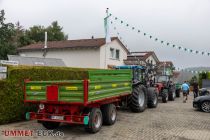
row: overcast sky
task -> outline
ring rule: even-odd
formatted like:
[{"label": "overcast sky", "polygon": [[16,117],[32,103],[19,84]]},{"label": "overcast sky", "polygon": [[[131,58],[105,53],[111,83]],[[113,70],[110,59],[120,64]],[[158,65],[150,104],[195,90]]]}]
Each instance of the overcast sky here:
[{"label": "overcast sky", "polygon": [[[48,26],[53,21],[57,20],[62,27],[63,25],[63,31],[68,34],[69,39],[80,39],[89,38],[93,35],[95,38],[100,37],[104,37],[104,23],[103,19],[106,15],[105,11],[108,6],[111,13],[139,29],[161,39],[186,48],[210,52],[210,0],[0,0],[0,8],[5,10],[7,21],[14,23],[18,21],[26,28],[35,25],[39,25]],[[155,51],[156,54],[161,61],[169,60],[174,62],[175,66],[180,68],[187,67],[210,66],[210,56],[206,56],[191,54],[169,47],[164,47],[157,43],[119,24],[116,24],[117,29],[124,41],[124,44],[132,51]],[[117,36],[116,32],[112,27],[110,31],[112,35]]]}]

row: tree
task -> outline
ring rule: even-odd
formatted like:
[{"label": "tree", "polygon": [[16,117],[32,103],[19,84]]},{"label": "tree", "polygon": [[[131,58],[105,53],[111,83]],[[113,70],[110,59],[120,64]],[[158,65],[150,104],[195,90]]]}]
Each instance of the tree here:
[{"label": "tree", "polygon": [[19,43],[17,46],[18,47],[20,47],[34,43],[40,42],[44,42],[45,38],[45,32],[49,33],[48,34],[48,41],[56,41],[67,40],[68,38],[68,36],[63,32],[62,31],[63,28],[60,26],[59,26],[57,21],[55,21],[51,23],[51,25],[46,28],[43,26],[39,25],[35,25],[31,27],[27,30],[22,29],[20,25],[18,26],[16,26],[16,37],[18,33],[20,34],[18,39]]},{"label": "tree", "polygon": [[13,41],[15,32],[14,24],[10,23],[5,23],[5,14],[4,10],[1,10],[0,13],[0,59],[7,59],[7,55],[10,54],[14,54],[16,53],[16,49]]},{"label": "tree", "polygon": [[68,38],[68,36],[61,30],[64,29],[60,26],[59,25],[57,21],[52,22],[51,25],[46,28],[43,26],[39,25],[35,25],[31,27],[28,29],[24,29],[23,26],[20,25],[20,22],[18,22],[14,25],[13,23],[5,23],[5,14],[4,10],[1,10],[0,13],[0,59],[7,59],[7,55],[10,54],[16,54],[16,51],[18,47],[20,47],[28,45],[33,43],[42,42],[45,40],[45,32],[48,32],[48,41],[56,41],[67,40]]},{"label": "tree", "polygon": [[193,85],[194,82],[198,82],[198,79],[196,75],[192,77],[190,81],[190,85]]},{"label": "tree", "polygon": [[68,38],[68,36],[63,32],[62,31],[63,28],[59,26],[57,21],[55,21],[51,23],[51,25],[46,28],[46,30],[48,33],[48,40],[50,41],[54,41],[67,40]]}]

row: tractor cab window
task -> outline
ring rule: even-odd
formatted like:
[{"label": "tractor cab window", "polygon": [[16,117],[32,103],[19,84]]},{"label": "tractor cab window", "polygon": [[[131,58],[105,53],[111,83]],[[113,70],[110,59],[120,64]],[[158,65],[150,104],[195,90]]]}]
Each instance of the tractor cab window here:
[{"label": "tractor cab window", "polygon": [[157,82],[166,82],[170,80],[169,77],[170,76],[162,75],[160,76],[159,76],[156,78]]}]

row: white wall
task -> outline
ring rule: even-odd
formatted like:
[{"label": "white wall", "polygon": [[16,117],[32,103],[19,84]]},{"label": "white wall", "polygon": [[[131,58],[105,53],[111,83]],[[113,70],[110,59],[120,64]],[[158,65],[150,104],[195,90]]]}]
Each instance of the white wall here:
[{"label": "white wall", "polygon": [[153,63],[151,64],[156,65],[157,63],[153,56],[151,56],[153,55],[149,56],[146,60],[147,63],[149,59],[149,62],[150,64],[152,59]]},{"label": "white wall", "polygon": [[[99,48],[97,49],[72,49],[54,50],[49,50],[46,55],[46,58],[59,58],[63,60],[66,65],[66,66],[71,67],[89,68],[99,68],[100,66],[100,50]],[[43,57],[43,52],[39,51],[32,51],[30,52],[23,52],[18,54],[23,55],[24,53],[26,57]]]},{"label": "white wall", "polygon": [[[105,69],[103,68],[108,68],[108,65],[113,65],[117,66],[120,65],[124,65],[123,59],[127,59],[127,53],[123,48],[120,43],[116,40],[115,40],[106,45],[104,45],[99,48],[95,49],[68,49],[52,50],[48,50],[47,55],[46,53],[46,58],[58,58],[63,60],[66,65],[66,66],[71,67],[91,68],[100,68]],[[43,51],[29,51],[27,52],[22,52],[18,53],[22,56],[29,57],[43,57]],[[120,55],[119,60],[114,59],[110,58],[110,48],[112,48],[120,50]],[[107,61],[105,63],[105,49],[107,49],[106,52],[106,59]]]},{"label": "white wall", "polygon": [[[103,45],[100,50],[100,68],[107,68],[109,64],[110,65],[116,65],[114,66],[124,65],[124,61],[122,60],[127,59],[127,53],[123,48],[120,43],[116,40],[115,40],[111,42],[106,45]],[[119,60],[110,58],[110,48],[112,48],[116,50],[116,49],[120,50],[120,53]],[[106,58],[107,62],[106,60],[106,66],[105,63],[105,47],[106,49]]]}]

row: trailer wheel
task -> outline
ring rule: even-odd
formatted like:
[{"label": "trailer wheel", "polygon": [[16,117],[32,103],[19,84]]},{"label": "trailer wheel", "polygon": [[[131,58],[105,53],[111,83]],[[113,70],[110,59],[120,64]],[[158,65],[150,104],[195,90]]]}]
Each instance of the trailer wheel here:
[{"label": "trailer wheel", "polygon": [[101,108],[102,113],[103,117],[103,122],[104,124],[111,125],[115,123],[116,122],[117,114],[116,106],[113,104],[105,104],[107,105],[103,105]]},{"label": "trailer wheel", "polygon": [[156,91],[155,93],[155,88],[151,87],[149,88],[148,89],[148,99],[147,106],[150,108],[156,108],[158,104],[158,97]]},{"label": "trailer wheel", "polygon": [[101,129],[103,120],[102,114],[100,109],[98,108],[92,108],[89,113],[90,113],[89,118],[89,120],[88,125],[85,126],[85,130],[90,133],[95,133],[99,131]]},{"label": "trailer wheel", "polygon": [[147,101],[147,96],[145,87],[141,85],[139,85],[134,87],[133,88],[132,95],[130,96],[129,101],[129,106],[131,110],[131,111],[136,112],[143,112],[145,110]]},{"label": "trailer wheel", "polygon": [[167,89],[163,89],[162,94],[162,101],[163,103],[167,103],[168,99],[168,90]]},{"label": "trailer wheel", "polygon": [[56,122],[44,121],[45,122],[41,122],[43,126],[47,129],[55,129],[59,127],[60,123],[61,122]]}]

